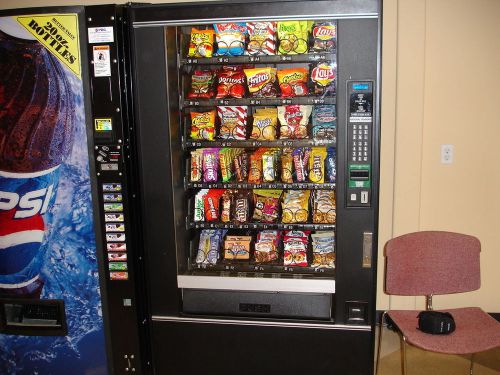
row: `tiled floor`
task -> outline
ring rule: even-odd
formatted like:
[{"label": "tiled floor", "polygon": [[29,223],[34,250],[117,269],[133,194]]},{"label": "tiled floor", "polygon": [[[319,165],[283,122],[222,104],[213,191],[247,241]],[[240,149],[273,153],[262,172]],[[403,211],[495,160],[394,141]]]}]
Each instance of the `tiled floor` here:
[{"label": "tiled floor", "polygon": [[[463,356],[456,356],[433,353],[425,351],[409,346],[407,350],[407,363],[408,375],[468,375],[470,366],[469,357]],[[379,375],[401,375],[401,356],[400,351],[399,338],[397,334],[384,328],[382,348],[381,352],[382,356],[380,367]],[[479,353],[474,356],[474,375],[500,375],[500,347],[486,352]]]}]

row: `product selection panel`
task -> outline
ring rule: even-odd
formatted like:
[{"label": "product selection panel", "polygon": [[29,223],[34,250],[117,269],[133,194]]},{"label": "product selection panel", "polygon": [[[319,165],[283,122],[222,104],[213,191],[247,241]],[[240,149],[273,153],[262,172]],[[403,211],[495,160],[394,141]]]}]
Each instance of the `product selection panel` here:
[{"label": "product selection panel", "polygon": [[374,115],[373,111],[374,103],[374,81],[348,81],[346,94],[347,96],[347,157],[347,178],[346,182],[347,194],[347,207],[369,207],[371,203],[372,171],[372,144],[374,120]]}]

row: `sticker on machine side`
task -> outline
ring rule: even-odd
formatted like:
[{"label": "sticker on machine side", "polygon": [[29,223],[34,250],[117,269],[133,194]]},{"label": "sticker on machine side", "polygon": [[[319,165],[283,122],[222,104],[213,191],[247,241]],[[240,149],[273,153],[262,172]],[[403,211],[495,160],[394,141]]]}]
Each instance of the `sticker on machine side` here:
[{"label": "sticker on machine side", "polygon": [[110,47],[107,45],[99,46],[93,46],[93,59],[94,73],[94,77],[111,77],[111,66]]},{"label": "sticker on machine side", "polygon": [[103,193],[103,198],[104,202],[121,202],[123,197],[122,198],[122,194],[118,193],[105,193],[104,195]]},{"label": "sticker on machine side", "polygon": [[100,43],[110,43],[114,42],[114,35],[113,28],[114,27],[111,26],[107,27],[89,27],[88,30],[88,42],[89,44]]},{"label": "sticker on machine side", "polygon": [[99,132],[103,132],[112,131],[112,118],[95,118],[94,121],[94,127],[95,131]]},{"label": "sticker on machine side", "polygon": [[108,253],[108,261],[111,262],[122,262],[127,261],[127,254],[125,253]]},{"label": "sticker on machine side", "polygon": [[114,252],[112,251],[121,252],[125,252],[126,250],[126,243],[107,243],[106,245],[108,253],[109,252]]},{"label": "sticker on machine side", "polygon": [[113,280],[128,280],[128,272],[110,272],[110,279]]}]

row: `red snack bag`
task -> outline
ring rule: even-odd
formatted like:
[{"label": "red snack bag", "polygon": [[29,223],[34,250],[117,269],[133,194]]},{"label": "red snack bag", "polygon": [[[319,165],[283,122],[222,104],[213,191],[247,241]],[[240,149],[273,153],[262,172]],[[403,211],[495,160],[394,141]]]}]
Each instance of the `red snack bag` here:
[{"label": "red snack bag", "polygon": [[191,88],[188,94],[188,98],[212,98],[214,94],[213,87],[214,77],[214,73],[209,70],[195,70],[191,77]]},{"label": "red snack bag", "polygon": [[204,201],[205,219],[207,221],[218,221],[219,217],[219,209],[220,199],[225,190],[223,189],[210,189],[207,194],[203,197]]},{"label": "red snack bag", "polygon": [[229,97],[236,98],[243,98],[245,95],[245,75],[243,72],[242,67],[227,66],[223,66],[217,73],[217,93],[216,98],[225,98]]},{"label": "red snack bag", "polygon": [[307,85],[308,77],[308,72],[307,68],[290,68],[286,69],[278,70],[277,74],[282,98],[283,97],[287,97],[304,96],[308,94],[308,89]]}]

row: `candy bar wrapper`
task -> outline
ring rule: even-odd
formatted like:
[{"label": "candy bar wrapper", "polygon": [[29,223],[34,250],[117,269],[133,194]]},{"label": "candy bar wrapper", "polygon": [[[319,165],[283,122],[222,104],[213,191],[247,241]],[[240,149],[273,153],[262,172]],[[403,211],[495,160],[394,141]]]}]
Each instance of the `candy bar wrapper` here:
[{"label": "candy bar wrapper", "polygon": [[336,67],[336,63],[332,62],[320,62],[312,66],[310,77],[311,77],[312,87],[311,94],[316,95],[326,96],[334,93],[335,91]]},{"label": "candy bar wrapper", "polygon": [[296,68],[291,68],[279,70],[277,71],[277,75],[280,89],[281,93],[281,97],[290,97],[303,96],[308,95],[308,89],[307,85],[308,79],[308,69],[303,67]]},{"label": "candy bar wrapper", "polygon": [[220,138],[225,139],[246,140],[246,130],[248,107],[246,106],[220,106],[216,108],[220,122]]},{"label": "candy bar wrapper", "polygon": [[232,176],[232,161],[234,153],[234,151],[230,148],[223,148],[219,150],[219,163],[221,172],[222,182],[226,182],[230,180]]},{"label": "candy bar wrapper", "polygon": [[308,170],[309,181],[316,183],[324,183],[325,179],[325,160],[327,156],[327,152],[325,147],[313,147],[311,151],[311,155],[309,159],[309,172]]},{"label": "candy bar wrapper", "polygon": [[250,221],[250,215],[252,195],[252,191],[244,190],[239,190],[235,195],[233,201],[233,221],[238,224],[246,223]]},{"label": "candy bar wrapper", "polygon": [[314,139],[321,140],[336,140],[336,111],[334,105],[318,105],[313,108],[312,115],[312,134]]},{"label": "candy bar wrapper", "polygon": [[245,23],[221,23],[213,25],[216,33],[217,51],[217,55],[241,56],[245,50],[245,42],[247,31],[247,27]]},{"label": "candy bar wrapper", "polygon": [[277,150],[271,150],[263,153],[262,158],[263,180],[265,182],[272,182],[276,181],[277,173],[277,164],[278,154]]},{"label": "candy bar wrapper", "polygon": [[312,105],[287,105],[277,107],[278,113],[278,117],[280,124],[280,139],[303,139],[308,137],[307,128],[312,109]]},{"label": "candy bar wrapper", "polygon": [[221,243],[223,238],[227,232],[227,230],[202,230],[200,234],[200,239],[198,251],[196,258],[196,264],[206,264],[215,265],[219,258],[219,252]]},{"label": "candy bar wrapper", "polygon": [[194,221],[196,222],[200,222],[205,221],[204,196],[208,193],[208,189],[202,189],[195,195],[194,206]]},{"label": "candy bar wrapper", "polygon": [[335,191],[331,190],[315,190],[313,194],[313,223],[318,224],[335,224],[336,220],[336,208]]},{"label": "candy bar wrapper", "polygon": [[249,42],[247,46],[246,54],[251,55],[276,55],[276,32],[277,22],[248,22],[247,26],[249,37]]},{"label": "candy bar wrapper", "polygon": [[308,44],[309,32],[312,26],[312,21],[283,21],[277,23],[277,30],[279,42],[278,54],[282,55],[299,54],[308,53]]},{"label": "candy bar wrapper", "polygon": [[231,218],[232,202],[233,197],[231,196],[233,195],[231,190],[226,190],[223,194],[221,198],[221,221],[225,223],[230,222]]},{"label": "candy bar wrapper", "polygon": [[332,52],[336,47],[336,24],[331,22],[319,22],[314,24],[312,30],[313,42],[312,51],[320,53],[321,52]]},{"label": "candy bar wrapper", "polygon": [[224,189],[209,189],[208,193],[204,197],[205,221],[218,221],[219,219],[220,203],[221,197],[224,192]]},{"label": "candy bar wrapper", "polygon": [[218,182],[218,169],[219,161],[218,156],[219,150],[215,148],[210,149],[203,149],[203,159],[202,163],[203,171],[203,182],[209,183],[210,182]]},{"label": "candy bar wrapper", "polygon": [[248,260],[250,257],[250,246],[252,238],[251,236],[227,236],[224,245],[224,258],[228,260]]},{"label": "candy bar wrapper", "polygon": [[214,73],[209,70],[195,70],[191,77],[191,88],[188,94],[188,98],[212,98],[214,94],[213,88],[214,78]]},{"label": "candy bar wrapper", "polygon": [[305,148],[297,148],[293,150],[292,155],[295,170],[295,174],[297,182],[304,182],[307,180],[308,172],[308,165],[309,159],[311,152],[311,148],[303,147]]},{"label": "candy bar wrapper", "polygon": [[264,151],[261,149],[259,149],[250,155],[249,160],[249,170],[248,181],[249,183],[258,184],[262,183],[262,177],[263,173],[262,168],[262,155]]},{"label": "candy bar wrapper", "polygon": [[247,78],[247,84],[249,92],[251,97],[264,98],[273,98],[277,97],[278,91],[276,87],[276,68],[266,67],[258,68],[244,69],[244,72]]},{"label": "candy bar wrapper", "polygon": [[190,181],[193,182],[200,182],[202,178],[202,149],[199,149],[191,151],[191,156],[190,177]]},{"label": "candy bar wrapper", "polygon": [[247,154],[244,150],[243,152],[235,157],[233,161],[235,173],[236,173],[236,177],[238,182],[242,182],[246,181],[248,177],[249,161],[248,152]]},{"label": "candy bar wrapper", "polygon": [[293,161],[292,152],[288,149],[286,150],[285,150],[281,156],[281,181],[284,183],[293,183]]},{"label": "candy bar wrapper", "polygon": [[207,140],[211,141],[214,140],[215,130],[215,110],[211,111],[205,112],[190,112],[191,120],[191,138],[195,140]]},{"label": "candy bar wrapper", "polygon": [[332,183],[336,182],[336,149],[333,147],[328,147],[327,149],[326,170],[327,177],[327,181]]},{"label": "candy bar wrapper", "polygon": [[189,49],[188,53],[188,57],[212,57],[213,51],[214,38],[215,34],[214,30],[199,30],[195,28],[192,28]]}]

